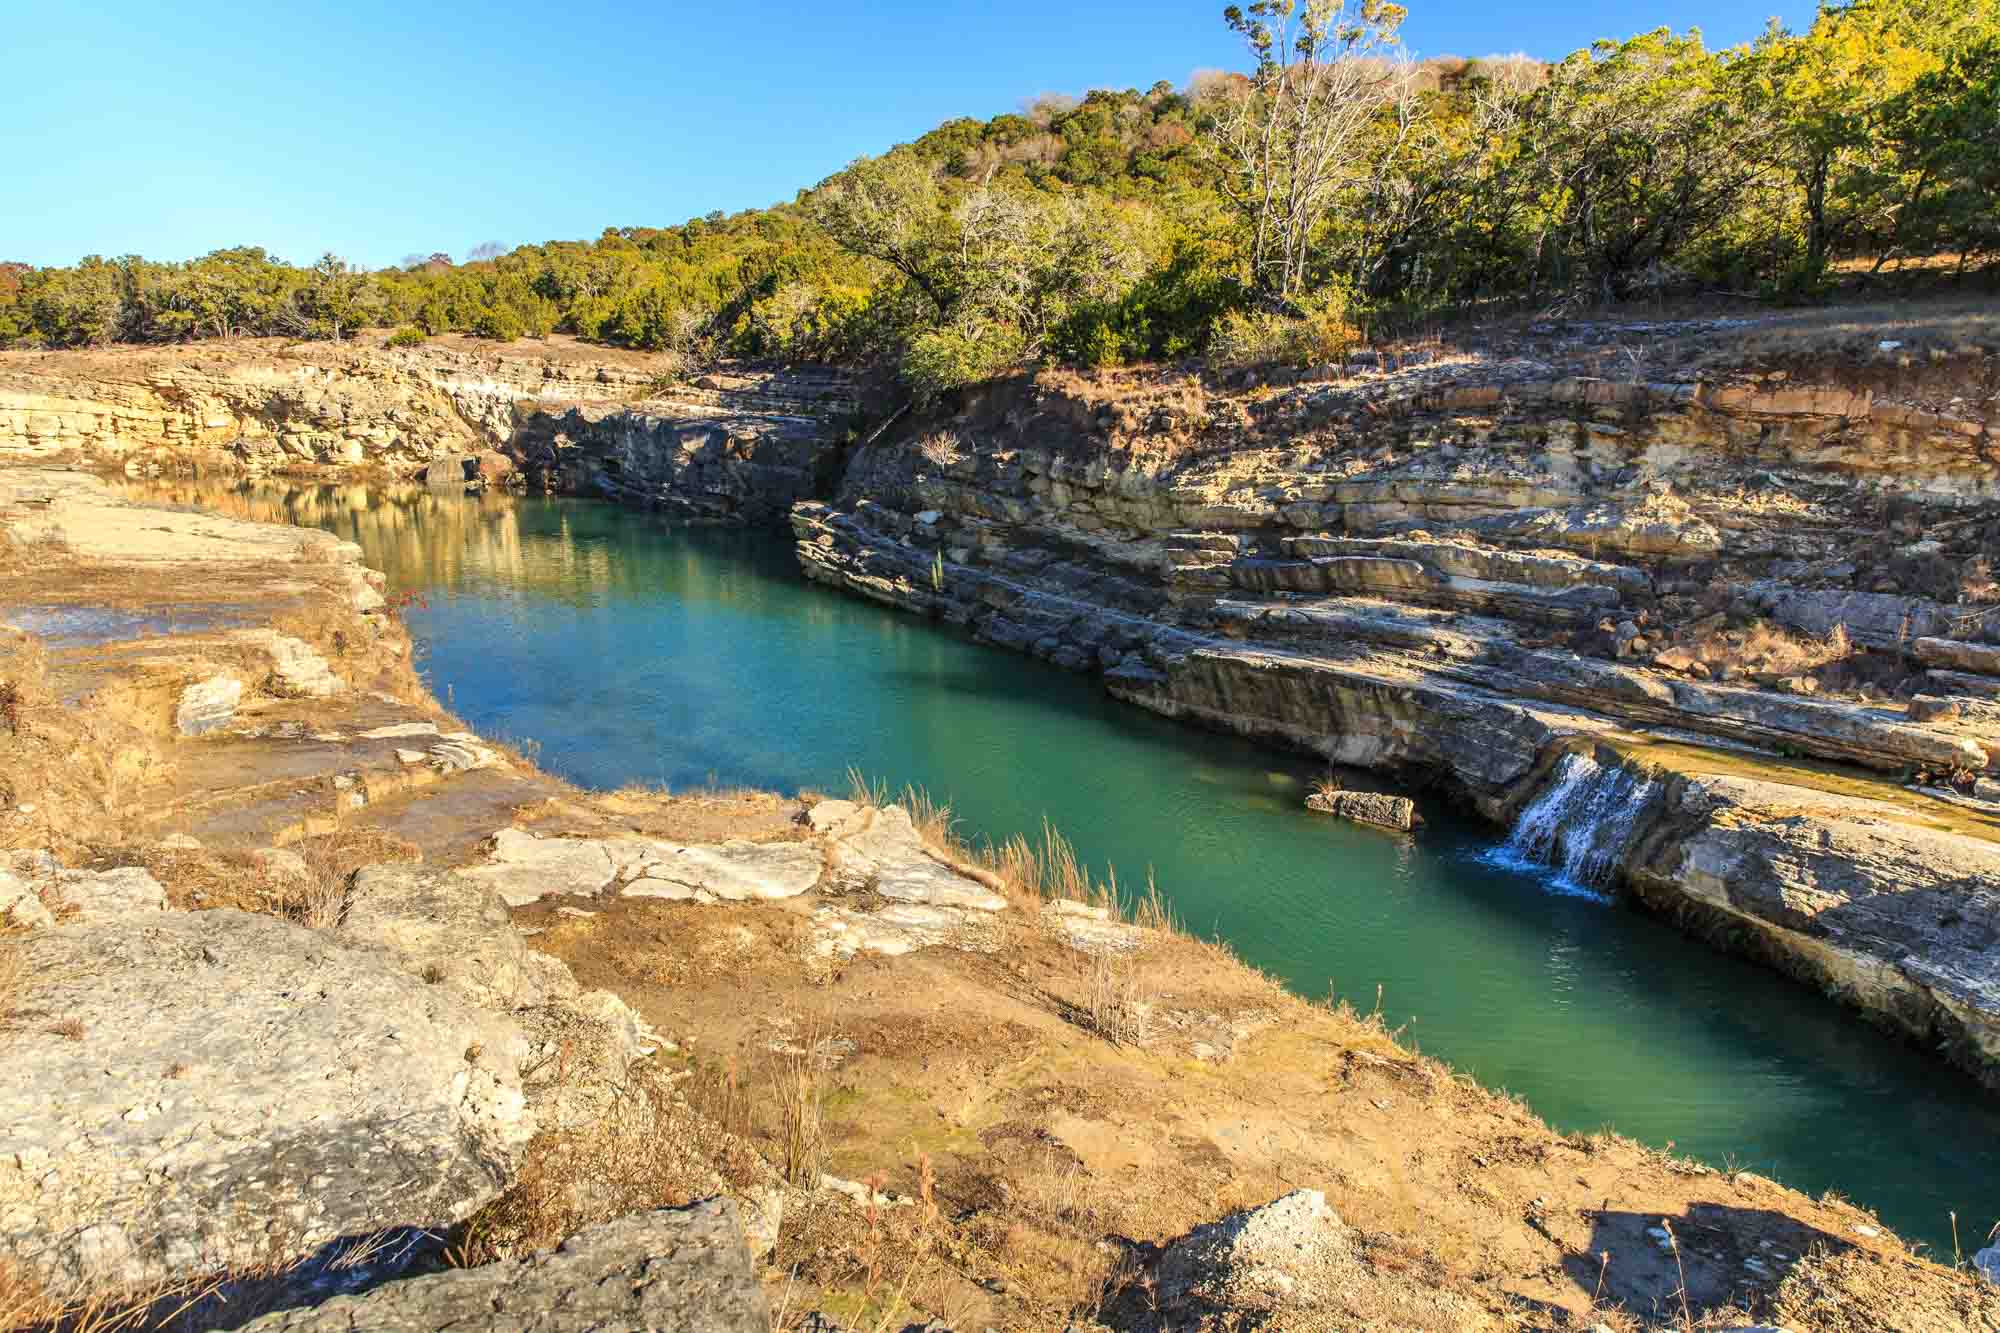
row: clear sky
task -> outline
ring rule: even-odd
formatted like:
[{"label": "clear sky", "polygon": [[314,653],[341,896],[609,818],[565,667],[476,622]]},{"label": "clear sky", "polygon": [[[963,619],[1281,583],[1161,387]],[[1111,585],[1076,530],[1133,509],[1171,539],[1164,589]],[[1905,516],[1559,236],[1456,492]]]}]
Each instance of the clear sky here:
[{"label": "clear sky", "polygon": [[[998,115],[1038,92],[1183,83],[1194,70],[1243,64],[1219,16],[1224,0],[1028,0],[963,6],[886,0],[743,6],[502,0],[453,7],[419,0],[227,5],[204,0],[0,0],[8,70],[0,85],[0,260],[69,264],[86,253],[180,259],[233,244],[258,244],[297,262],[330,250],[373,268],[414,253],[594,236],[610,225],[662,225],[787,199],[862,154],[877,152],[957,115]],[[1662,26],[1700,26],[1713,46],[1750,39],[1772,13],[1796,28],[1811,20],[1813,0],[1644,0],[1620,5],[1571,0],[1410,0],[1405,43],[1417,56],[1514,52],[1556,58],[1596,38]]]}]

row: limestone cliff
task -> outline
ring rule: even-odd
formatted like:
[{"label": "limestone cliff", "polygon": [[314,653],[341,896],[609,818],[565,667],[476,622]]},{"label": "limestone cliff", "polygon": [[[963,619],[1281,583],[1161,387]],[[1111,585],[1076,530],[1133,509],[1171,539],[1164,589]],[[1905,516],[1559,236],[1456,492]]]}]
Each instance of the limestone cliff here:
[{"label": "limestone cliff", "polygon": [[1985,420],[1993,358],[1907,368],[1718,371],[1659,356],[1636,377],[1590,374],[1554,335],[1539,350],[1332,368],[1254,388],[1185,372],[1042,376],[997,387],[945,416],[856,452],[836,500],[794,510],[799,559],[809,578],[965,626],[981,639],[1100,675],[1111,694],[1159,712],[1437,786],[1495,821],[1510,822],[1578,747],[1646,779],[1647,808],[1598,859],[1647,903],[1833,990],[1993,1080],[2000,1076],[2000,948],[1992,886],[2000,880],[1999,627],[1987,563],[2000,555],[2000,425]]},{"label": "limestone cliff", "polygon": [[595,348],[565,338],[497,347],[464,338],[440,339],[418,349],[393,349],[368,336],[338,344],[249,339],[177,349],[130,348],[58,353],[0,353],[0,461],[74,461],[141,472],[226,468],[259,472],[318,467],[367,467],[455,482],[478,475],[477,456],[501,452],[500,475],[519,469],[526,484],[667,507],[689,518],[773,519],[832,479],[840,433],[854,406],[851,384],[839,373],[738,367],[684,377],[674,358]]}]

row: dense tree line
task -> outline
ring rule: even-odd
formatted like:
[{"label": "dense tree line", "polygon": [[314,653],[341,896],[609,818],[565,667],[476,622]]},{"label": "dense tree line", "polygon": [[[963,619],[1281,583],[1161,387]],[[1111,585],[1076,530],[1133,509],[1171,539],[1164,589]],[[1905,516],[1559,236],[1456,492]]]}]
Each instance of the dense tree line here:
[{"label": "dense tree line", "polygon": [[595,240],[422,256],[366,274],[329,255],[304,268],[245,247],[182,263],[90,257],[67,269],[0,265],[0,341],[50,347],[262,333],[328,339],[368,325],[509,339],[558,331],[627,346],[897,367],[925,395],[1040,357],[1096,364],[1206,352],[1223,360],[1326,356],[1358,319],[1430,316],[1501,302],[1614,301],[1690,290],[1807,301],[1826,291],[1838,265],[1876,267],[1940,253],[1980,266],[2000,251],[2000,0],[1859,0],[1823,8],[1810,28],[1719,51],[1666,29],[1593,45],[1560,62],[1398,58],[1402,9],[1383,0],[1263,0],[1224,14],[1246,48],[1248,69],[1173,86],[1038,99],[1018,114],[953,121],[878,158],[863,159],[786,205],[667,227],[611,229]]}]

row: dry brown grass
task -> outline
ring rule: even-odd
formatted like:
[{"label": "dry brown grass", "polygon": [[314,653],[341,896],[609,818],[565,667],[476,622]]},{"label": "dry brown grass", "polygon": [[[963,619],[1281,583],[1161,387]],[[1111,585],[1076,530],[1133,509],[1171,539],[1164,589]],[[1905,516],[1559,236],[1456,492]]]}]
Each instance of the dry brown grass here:
[{"label": "dry brown grass", "polygon": [[795,1186],[815,1187],[819,1181],[826,1148],[824,1113],[826,1086],[821,1025],[813,1024],[802,1039],[776,1054],[778,1062],[772,1081],[775,1103],[778,1164],[787,1182]]},{"label": "dry brown grass", "polygon": [[312,876],[301,887],[295,900],[296,920],[318,929],[337,925],[354,872],[367,864],[412,863],[422,860],[422,851],[413,843],[384,829],[366,825],[349,827],[299,840],[289,847],[303,859]]},{"label": "dry brown grass", "polygon": [[17,937],[0,936],[0,1031],[9,1026],[19,1008],[26,989],[28,970],[25,954]]},{"label": "dry brown grass", "polygon": [[31,818],[0,818],[0,846],[75,851],[120,840],[130,815],[129,798],[167,770],[154,743],[112,704],[94,695],[81,706],[66,706],[53,683],[43,641],[31,635],[0,635],[0,681],[11,687],[6,725],[0,727],[0,817],[11,815],[25,804],[36,807]]},{"label": "dry brown grass", "polygon": [[145,867],[167,889],[169,905],[176,910],[232,909],[278,916],[319,930],[338,925],[352,873],[364,865],[420,861],[422,852],[412,843],[377,827],[359,826],[303,839],[286,848],[304,862],[304,874],[280,864],[270,864],[248,851],[150,845],[124,858]]},{"label": "dry brown grass", "polygon": [[578,1129],[540,1132],[530,1144],[518,1175],[504,1194],[475,1213],[460,1229],[453,1256],[459,1264],[471,1265],[551,1248],[581,1228],[635,1211],[678,1206],[753,1182],[761,1176],[751,1149],[679,1098],[662,1075],[649,1070],[633,1078],[602,1117]]},{"label": "dry brown grass", "polygon": [[342,662],[358,652],[370,641],[371,636],[355,611],[330,596],[313,595],[307,598],[299,608],[273,619],[270,626],[279,633],[302,641],[326,657],[337,672]]},{"label": "dry brown grass", "polygon": [[169,907],[185,911],[224,908],[290,917],[297,890],[286,878],[275,876],[249,853],[156,845],[139,850],[133,857],[166,888]]},{"label": "dry brown grass", "polygon": [[[821,1193],[806,1196],[787,1210],[775,1258],[778,1265],[821,1289],[815,1305],[848,1327],[882,1333],[921,1321],[918,1312],[939,1313],[951,1310],[955,1286],[962,1286],[950,1268],[952,1236],[937,1201],[930,1159],[919,1153],[917,1196],[912,1206],[892,1207],[880,1202],[879,1180],[869,1180],[869,1198],[865,1205],[841,1194]],[[781,1320],[773,1328],[791,1327]]]},{"label": "dry brown grass", "polygon": [[1765,1319],[1771,1324],[1826,1333],[1929,1333],[1933,1330],[2000,1328],[2000,1290],[1965,1272],[1946,1274],[1925,1265],[1922,1282],[1909,1280],[1920,1266],[1913,1260],[1884,1261],[1881,1257],[1856,1251],[1833,1253],[1817,1246],[1792,1267],[1776,1291]]},{"label": "dry brown grass", "polygon": [[66,534],[60,526],[53,525],[40,530],[0,528],[0,575],[29,572],[44,573],[52,567],[64,565],[72,560],[74,553]]},{"label": "dry brown grass", "polygon": [[1805,674],[1852,657],[1854,649],[1844,626],[1836,625],[1825,637],[1808,636],[1764,620],[1744,629],[1711,628],[1678,645],[1707,667],[1712,676],[1755,675],[1793,676]]}]

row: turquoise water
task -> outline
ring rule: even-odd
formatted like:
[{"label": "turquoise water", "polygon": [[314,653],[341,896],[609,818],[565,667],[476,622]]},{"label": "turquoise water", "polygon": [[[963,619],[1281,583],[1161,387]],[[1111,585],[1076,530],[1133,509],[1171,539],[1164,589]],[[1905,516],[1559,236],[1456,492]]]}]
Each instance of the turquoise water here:
[{"label": "turquoise water", "polygon": [[1052,818],[1095,866],[1142,885],[1149,867],[1177,915],[1304,993],[1381,1006],[1426,1051],[1515,1094],[1563,1130],[1605,1127],[1721,1165],[1733,1163],[1814,1192],[1834,1187],[1949,1256],[1948,1209],[1959,1212],[1961,1235],[1983,1235],[2000,1210],[2000,1107],[1952,1070],[1878,1033],[1801,987],[1704,947],[1633,911],[1553,890],[1541,875],[1494,863],[1494,833],[1434,809],[1416,840],[1383,835],[1304,812],[1311,764],[1177,725],[1106,699],[1090,680],[967,641],[955,632],[803,583],[784,536],[673,527],[649,516],[582,501],[493,501],[323,488],[237,494],[233,504],[324,526],[360,542],[397,591],[422,595],[408,613],[432,687],[481,731],[537,744],[543,765],[588,786],[647,782],[845,790],[848,767],[948,798],[970,836],[1003,838]]}]

